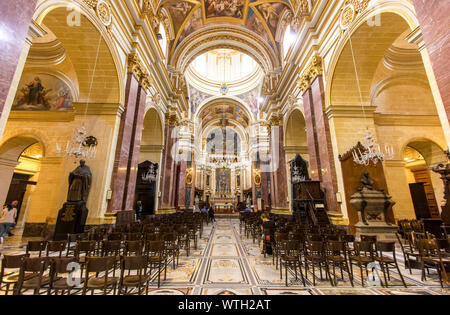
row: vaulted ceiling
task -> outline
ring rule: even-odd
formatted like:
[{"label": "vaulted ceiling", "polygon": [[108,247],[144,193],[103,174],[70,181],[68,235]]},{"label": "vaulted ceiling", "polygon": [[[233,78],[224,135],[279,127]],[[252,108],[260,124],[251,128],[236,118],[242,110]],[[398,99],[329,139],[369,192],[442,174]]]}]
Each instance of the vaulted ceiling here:
[{"label": "vaulted ceiling", "polygon": [[275,54],[279,55],[280,51],[280,40],[283,29],[283,17],[290,11],[292,12],[299,1],[245,0],[187,0],[183,1],[169,0],[161,0],[156,6],[158,14],[166,17],[167,21],[166,25],[169,29],[170,41],[169,54],[172,55],[176,48],[191,34],[201,29],[212,26],[229,25],[233,25],[238,26],[250,31],[257,36],[270,45]]}]

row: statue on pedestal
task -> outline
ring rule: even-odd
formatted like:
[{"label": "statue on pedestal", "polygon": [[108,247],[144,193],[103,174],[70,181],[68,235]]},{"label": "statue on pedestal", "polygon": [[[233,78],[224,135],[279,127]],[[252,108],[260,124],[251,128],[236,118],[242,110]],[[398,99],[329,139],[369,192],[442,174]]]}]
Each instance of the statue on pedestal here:
[{"label": "statue on pedestal", "polygon": [[66,239],[68,234],[83,233],[88,214],[88,210],[86,207],[86,203],[88,199],[92,181],[92,174],[89,167],[85,165],[85,161],[81,160],[79,166],[69,174],[69,185],[67,197],[67,201],[59,211],[53,239],[57,241]]},{"label": "statue on pedestal", "polygon": [[79,166],[75,170],[70,173],[69,178],[69,187],[67,201],[73,202],[82,201],[86,203],[88,198],[92,181],[92,174],[89,167],[85,165],[85,161],[81,160]]},{"label": "statue on pedestal", "polygon": [[391,240],[395,239],[395,235],[396,227],[389,222],[388,216],[388,212],[395,204],[395,202],[391,200],[391,196],[387,195],[384,190],[376,190],[373,185],[374,183],[367,172],[366,171],[360,181],[364,186],[351,196],[350,203],[360,214],[360,221],[355,226],[357,236],[358,235],[363,234],[372,235],[376,235],[387,240]]}]

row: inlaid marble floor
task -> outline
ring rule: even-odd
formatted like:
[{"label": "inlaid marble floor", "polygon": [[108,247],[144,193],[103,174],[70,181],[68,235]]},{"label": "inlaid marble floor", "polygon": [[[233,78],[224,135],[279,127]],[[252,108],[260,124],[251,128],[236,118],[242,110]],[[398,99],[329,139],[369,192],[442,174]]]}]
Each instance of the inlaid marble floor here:
[{"label": "inlaid marble floor", "polygon": [[[312,286],[312,275],[310,270],[305,288],[300,280],[296,280],[293,272],[289,271],[289,287],[285,287],[285,280],[280,278],[280,271],[276,269],[271,256],[263,257],[259,244],[241,234],[239,226],[239,220],[235,218],[220,218],[216,223],[205,226],[202,237],[198,240],[198,248],[192,251],[188,257],[183,249],[179,262],[179,266],[173,270],[170,263],[167,273],[167,280],[162,282],[162,287],[156,288],[156,282],[151,286],[150,295],[170,295],[174,294],[201,295],[334,295],[396,295],[400,294],[445,295],[449,293],[448,289],[441,289],[437,275],[432,270],[427,282],[421,282],[420,270],[414,270],[412,275],[404,267],[401,251],[397,252],[401,267],[402,273],[408,286],[406,289],[402,286],[398,274],[392,273],[389,288],[384,288],[378,283],[361,287],[359,269],[355,268],[354,273],[355,287],[351,286],[348,276],[344,275],[344,281],[338,275],[338,287],[331,286],[329,281],[317,279],[316,286]],[[3,253],[19,253],[24,251],[23,242],[19,237],[15,237],[5,243],[2,249]]]}]

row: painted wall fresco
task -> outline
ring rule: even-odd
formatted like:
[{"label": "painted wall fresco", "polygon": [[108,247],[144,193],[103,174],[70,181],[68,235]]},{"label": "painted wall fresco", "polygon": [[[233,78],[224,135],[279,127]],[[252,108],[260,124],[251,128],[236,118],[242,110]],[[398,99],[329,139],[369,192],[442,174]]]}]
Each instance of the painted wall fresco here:
[{"label": "painted wall fresco", "polygon": [[61,111],[73,109],[72,104],[73,100],[73,96],[67,84],[57,77],[49,74],[38,73],[36,74],[26,74],[22,76],[17,93],[16,94],[12,108],[12,110],[28,110],[51,111]]},{"label": "painted wall fresco", "polygon": [[237,96],[239,98],[249,107],[252,113],[253,113],[256,117],[259,112],[258,97],[259,99],[261,87],[256,87],[256,88],[244,94]]},{"label": "painted wall fresco", "polygon": [[191,111],[194,115],[201,103],[202,103],[207,99],[213,95],[211,95],[207,94],[200,91],[189,85],[189,100]]}]

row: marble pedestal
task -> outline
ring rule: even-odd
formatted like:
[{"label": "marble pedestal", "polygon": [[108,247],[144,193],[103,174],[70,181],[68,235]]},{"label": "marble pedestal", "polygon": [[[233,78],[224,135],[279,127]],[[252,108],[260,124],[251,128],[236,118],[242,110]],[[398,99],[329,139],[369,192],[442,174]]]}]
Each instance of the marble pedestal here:
[{"label": "marble pedestal", "polygon": [[362,222],[358,222],[355,226],[356,234],[356,238],[359,239],[360,235],[364,235],[377,236],[377,241],[396,241],[396,237],[395,233],[398,231],[398,227],[394,225],[389,225],[384,222],[370,222],[367,226]]}]

